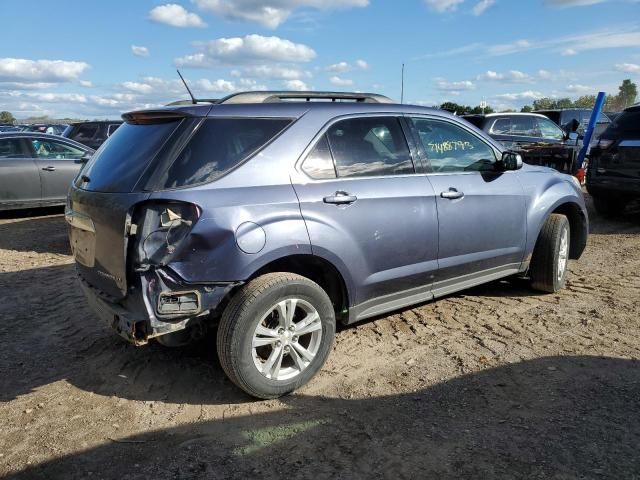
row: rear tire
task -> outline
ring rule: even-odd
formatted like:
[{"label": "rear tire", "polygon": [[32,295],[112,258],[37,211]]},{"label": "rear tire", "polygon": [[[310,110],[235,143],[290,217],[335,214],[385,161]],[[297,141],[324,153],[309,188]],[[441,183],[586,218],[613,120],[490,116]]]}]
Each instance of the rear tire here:
[{"label": "rear tire", "polygon": [[541,230],[535,246],[530,266],[531,287],[542,292],[554,293],[563,288],[566,281],[570,248],[570,225],[566,216],[559,214],[552,214],[546,220]]},{"label": "rear tire", "polygon": [[605,217],[613,217],[621,215],[624,210],[626,205],[626,200],[619,198],[615,198],[600,196],[592,196],[594,207],[597,213]]},{"label": "rear tire", "polygon": [[256,278],[245,285],[232,297],[221,318],[217,335],[217,350],[221,365],[230,380],[250,395],[263,399],[276,398],[289,393],[306,384],[325,363],[333,344],[335,333],[335,313],[331,300],[321,287],[307,278],[291,273],[270,273]]}]

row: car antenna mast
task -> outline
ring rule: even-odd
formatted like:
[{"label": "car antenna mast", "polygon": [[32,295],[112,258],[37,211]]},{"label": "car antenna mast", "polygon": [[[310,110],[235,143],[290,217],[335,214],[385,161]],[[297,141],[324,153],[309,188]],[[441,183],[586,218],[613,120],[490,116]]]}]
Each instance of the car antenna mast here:
[{"label": "car antenna mast", "polygon": [[177,70],[176,70],[189,95],[191,98],[192,102],[194,105],[197,104],[197,100],[196,99],[193,95],[188,85],[184,79],[178,68]]}]

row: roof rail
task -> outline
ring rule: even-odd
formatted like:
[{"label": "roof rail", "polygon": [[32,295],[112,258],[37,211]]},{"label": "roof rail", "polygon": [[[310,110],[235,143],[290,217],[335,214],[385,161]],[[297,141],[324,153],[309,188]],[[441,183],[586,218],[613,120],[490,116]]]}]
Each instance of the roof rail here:
[{"label": "roof rail", "polygon": [[235,93],[221,99],[216,103],[223,104],[266,103],[274,103],[292,101],[310,102],[316,100],[321,100],[333,102],[348,101],[367,103],[394,103],[391,99],[383,95],[371,93],[341,92],[292,91],[249,91]]}]

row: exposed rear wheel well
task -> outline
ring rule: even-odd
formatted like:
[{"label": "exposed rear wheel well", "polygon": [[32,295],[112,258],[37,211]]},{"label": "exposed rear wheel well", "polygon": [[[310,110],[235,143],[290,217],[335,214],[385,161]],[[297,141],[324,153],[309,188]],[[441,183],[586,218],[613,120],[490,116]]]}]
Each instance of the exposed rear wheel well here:
[{"label": "exposed rear wheel well", "polygon": [[319,257],[310,255],[294,255],[276,260],[266,265],[257,271],[251,278],[274,272],[288,272],[297,274],[305,277],[315,282],[327,293],[333,304],[337,321],[346,322],[348,318],[348,295],[345,282],[338,270],[329,262]]},{"label": "exposed rear wheel well", "polygon": [[566,203],[559,206],[551,213],[554,214],[561,214],[567,217],[569,221],[571,230],[570,241],[570,250],[569,255],[571,259],[579,259],[586,245],[587,237],[587,220],[584,215],[581,208],[576,203]]}]

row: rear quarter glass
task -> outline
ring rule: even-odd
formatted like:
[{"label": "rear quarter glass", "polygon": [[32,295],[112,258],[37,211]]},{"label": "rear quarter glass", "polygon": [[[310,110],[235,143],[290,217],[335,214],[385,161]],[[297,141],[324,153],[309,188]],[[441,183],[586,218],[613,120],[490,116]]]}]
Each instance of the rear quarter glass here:
[{"label": "rear quarter glass", "polygon": [[202,122],[193,136],[172,163],[155,183],[163,189],[172,189],[197,185],[213,181],[242,163],[261,149],[291,123],[292,119],[274,118],[209,118]]},{"label": "rear quarter glass", "polygon": [[115,131],[96,153],[92,158],[83,173],[83,177],[88,177],[89,181],[84,183],[82,188],[91,191],[111,193],[119,192],[120,193],[131,192],[147,167],[154,159],[159,151],[175,130],[181,121],[175,121],[141,125],[125,123]]}]

